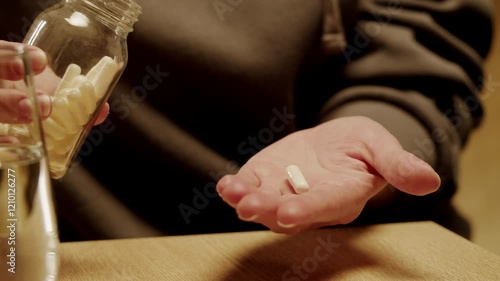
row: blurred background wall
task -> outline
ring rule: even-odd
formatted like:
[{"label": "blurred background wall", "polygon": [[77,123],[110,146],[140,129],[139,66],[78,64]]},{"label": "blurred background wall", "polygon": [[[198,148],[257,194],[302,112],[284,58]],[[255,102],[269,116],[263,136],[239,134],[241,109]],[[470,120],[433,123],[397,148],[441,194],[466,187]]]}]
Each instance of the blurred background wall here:
[{"label": "blurred background wall", "polygon": [[495,0],[495,36],[492,50],[488,58],[485,73],[485,80],[484,101],[486,116],[481,126],[472,137],[466,147],[461,164],[461,185],[455,200],[457,206],[472,224],[472,241],[500,256],[500,2]]}]

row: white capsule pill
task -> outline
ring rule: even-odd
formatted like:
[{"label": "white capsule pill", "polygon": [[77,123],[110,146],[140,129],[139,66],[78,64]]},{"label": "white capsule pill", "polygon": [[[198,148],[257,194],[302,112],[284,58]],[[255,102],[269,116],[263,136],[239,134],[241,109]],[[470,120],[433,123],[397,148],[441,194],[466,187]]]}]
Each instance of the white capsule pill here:
[{"label": "white capsule pill", "polygon": [[75,77],[74,78],[70,84],[67,88],[77,88],[83,83],[86,81],[88,81],[86,77],[83,75],[79,75]]},{"label": "white capsule pill", "polygon": [[0,135],[7,135],[9,131],[10,127],[10,125],[8,124],[0,123]]},{"label": "white capsule pill", "polygon": [[14,136],[19,137],[29,137],[31,136],[31,132],[34,130],[33,125],[34,127],[33,123],[29,123],[31,124],[18,124],[11,126],[10,133],[11,134]]},{"label": "white capsule pill", "polygon": [[301,171],[298,166],[294,165],[289,165],[286,169],[289,181],[292,186],[297,194],[300,194],[309,191],[310,188]]},{"label": "white capsule pill", "polygon": [[104,66],[112,61],[114,61],[111,57],[107,56],[104,56],[95,66],[90,69],[86,75],[87,79],[88,79],[92,82],[99,78],[100,75]]},{"label": "white capsule pill", "polygon": [[[108,91],[118,71],[118,64],[112,59],[108,57],[101,60],[105,62],[100,65],[101,61],[98,65],[101,67],[92,72],[87,75],[87,79],[93,83],[96,96],[100,99],[104,97]],[[94,72],[98,72],[95,75]]]},{"label": "white capsule pill", "polygon": [[50,137],[56,140],[60,140],[64,138],[66,130],[62,126],[58,124],[50,117],[49,118],[43,121],[43,130],[47,137]]},{"label": "white capsule pill", "polygon": [[48,153],[51,169],[63,169],[66,162],[66,155],[62,155],[54,153],[53,151],[49,151]]},{"label": "white capsule pill", "polygon": [[53,150],[56,145],[56,143],[57,141],[52,138],[48,137],[46,138],[45,139],[45,146],[47,150],[47,151],[51,152],[49,151]]},{"label": "white capsule pill", "polygon": [[67,133],[72,134],[77,133],[81,127],[77,124],[77,121],[69,111],[69,106],[67,101],[67,97],[58,97],[53,100],[53,108],[52,112],[51,117],[57,124],[61,125],[65,128]]},{"label": "white capsule pill", "polygon": [[81,67],[75,64],[70,64],[67,68],[55,92],[55,96],[59,96],[59,94],[61,90],[69,87],[74,79],[76,77],[81,74]]},{"label": "white capsule pill", "polygon": [[78,135],[72,134],[68,135],[66,135],[64,139],[60,140],[55,147],[54,146],[53,152],[60,155],[65,155],[71,150],[73,146],[76,142]]},{"label": "white capsule pill", "polygon": [[97,103],[98,99],[95,95],[94,87],[92,83],[88,81],[84,81],[80,86],[79,89],[81,98],[87,114],[92,114],[96,108]]},{"label": "white capsule pill", "polygon": [[68,107],[77,124],[81,126],[86,124],[88,121],[90,116],[87,113],[84,105],[79,91],[74,89],[67,94]]},{"label": "white capsule pill", "polygon": [[113,61],[107,64],[106,64],[102,71],[101,75],[97,80],[94,85],[95,85],[95,90],[96,96],[100,99],[104,97],[107,93],[118,71],[118,65]]},{"label": "white capsule pill", "polygon": [[29,128],[27,128],[25,124],[8,124],[0,123],[0,135],[6,136],[4,135],[23,136],[29,136],[30,134]]}]

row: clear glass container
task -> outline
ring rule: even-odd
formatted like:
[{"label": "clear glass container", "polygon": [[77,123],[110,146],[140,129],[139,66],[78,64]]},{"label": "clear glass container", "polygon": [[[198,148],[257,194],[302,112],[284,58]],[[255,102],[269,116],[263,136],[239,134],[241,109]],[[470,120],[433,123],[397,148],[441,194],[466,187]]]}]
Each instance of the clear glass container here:
[{"label": "clear glass container", "polygon": [[47,54],[48,68],[43,73],[36,76],[35,81],[39,89],[53,95],[53,108],[50,117],[42,122],[49,159],[51,177],[55,179],[62,178],[67,172],[71,163],[75,160],[82,145],[125,68],[128,59],[127,38],[142,11],[141,7],[132,0],[64,0],[39,14],[32,25],[24,40],[25,44],[37,46]]},{"label": "clear glass container", "polygon": [[[38,104],[35,95],[35,87],[28,49],[1,47],[0,49],[0,86],[4,92],[2,103],[8,101],[7,95],[17,95],[18,105],[16,113],[25,117],[11,119],[2,114],[0,129],[0,281],[56,281],[59,269],[59,238],[46,151],[44,147]],[[19,71],[15,76],[11,75],[14,64]]]}]

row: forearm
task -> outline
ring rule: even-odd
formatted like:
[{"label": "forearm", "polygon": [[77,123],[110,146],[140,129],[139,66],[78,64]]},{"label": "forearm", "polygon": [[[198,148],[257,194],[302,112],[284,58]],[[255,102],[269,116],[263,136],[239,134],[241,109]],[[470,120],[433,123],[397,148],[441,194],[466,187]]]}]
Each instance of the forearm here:
[{"label": "forearm", "polygon": [[[375,197],[367,206],[367,210],[385,211],[383,217],[411,219],[439,216],[440,206],[449,203],[457,187],[458,157],[470,134],[482,119],[482,107],[479,96],[482,85],[482,65],[490,47],[492,22],[489,1],[468,2],[461,0],[451,0],[429,3],[425,1],[410,0],[393,5],[391,1],[357,0],[356,13],[343,11],[343,14],[355,15],[354,20],[345,26],[348,45],[341,55],[332,57],[331,65],[325,65],[319,75],[312,75],[315,79],[311,87],[302,86],[303,91],[319,88],[313,84],[324,85],[325,90],[318,92],[318,103],[309,103],[309,107],[298,106],[299,113],[308,113],[315,110],[319,111],[318,120],[305,120],[300,126],[307,127],[339,117],[357,115],[369,117],[381,124],[399,140],[404,149],[415,154],[430,164],[441,177],[442,185],[438,191],[428,196],[419,197],[402,194],[395,189],[388,188]],[[306,105],[307,97],[299,92],[298,99]],[[457,9],[449,9],[452,2]],[[462,28],[466,21],[470,28]],[[381,216],[373,215],[375,220]],[[469,32],[471,28],[476,32]]]}]

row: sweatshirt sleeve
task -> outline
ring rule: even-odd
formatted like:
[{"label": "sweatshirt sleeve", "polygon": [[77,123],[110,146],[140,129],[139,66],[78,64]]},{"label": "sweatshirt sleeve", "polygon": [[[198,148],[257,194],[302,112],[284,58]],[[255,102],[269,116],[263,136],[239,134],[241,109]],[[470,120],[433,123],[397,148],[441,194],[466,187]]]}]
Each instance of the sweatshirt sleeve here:
[{"label": "sweatshirt sleeve", "polygon": [[371,117],[385,126],[398,137],[404,148],[431,163],[442,178],[442,188],[435,194],[421,199],[409,198],[413,203],[403,200],[399,201],[401,209],[391,209],[390,213],[399,212],[422,213],[422,202],[432,207],[444,199],[450,199],[457,186],[457,159],[471,132],[479,125],[483,115],[481,92],[483,84],[483,63],[489,52],[492,39],[492,8],[489,0],[449,0],[435,1],[413,0],[361,0],[357,1],[340,1],[347,44],[341,52],[331,56],[319,75],[315,75],[316,82],[328,91],[323,96],[323,102],[315,104],[320,113],[317,120],[303,120],[306,127],[311,124],[349,115],[363,115]]},{"label": "sweatshirt sleeve", "polygon": [[[466,140],[471,130],[479,124],[483,115],[480,92],[483,85],[483,63],[489,51],[492,39],[492,26],[491,3],[487,0],[453,0],[433,1],[411,0],[400,1],[382,0],[359,0],[356,5],[350,5],[349,12],[343,11],[347,41],[347,45],[336,59],[345,60],[341,74],[341,83],[332,98],[327,101],[320,112],[325,114],[342,104],[356,99],[372,99],[383,100],[404,107],[421,119],[429,118],[425,123],[438,119],[432,113],[447,117],[453,123],[463,120],[455,129],[462,141]],[[416,101],[413,96],[431,102],[422,104]]]}]

